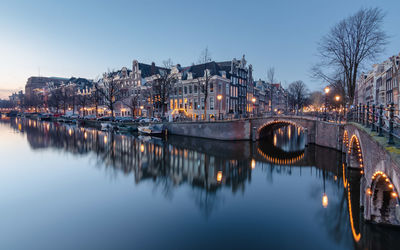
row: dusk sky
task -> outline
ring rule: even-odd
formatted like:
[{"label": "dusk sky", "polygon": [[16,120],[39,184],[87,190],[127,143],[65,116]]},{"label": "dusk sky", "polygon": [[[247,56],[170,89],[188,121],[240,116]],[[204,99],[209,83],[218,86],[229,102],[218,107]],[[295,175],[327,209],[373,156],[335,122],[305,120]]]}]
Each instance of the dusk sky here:
[{"label": "dusk sky", "polygon": [[28,77],[40,75],[66,77],[77,76],[93,79],[109,69],[119,69],[124,66],[132,68],[132,60],[136,59],[141,62],[161,64],[163,60],[169,58],[183,66],[197,61],[202,50],[208,46],[214,61],[223,61],[241,57],[244,53],[248,62],[253,65],[255,79],[261,78],[266,79],[266,69],[274,65],[277,79],[286,86],[292,81],[303,80],[311,90],[320,89],[323,84],[312,80],[309,75],[310,67],[317,61],[316,54],[317,42],[328,32],[331,27],[342,19],[354,13],[361,7],[381,7],[386,14],[384,29],[391,38],[385,53],[381,56],[381,60],[400,52],[400,0],[353,1],[345,0],[325,1],[321,0],[309,1],[169,1],[153,1],[0,1],[0,75],[0,98],[5,98],[12,92],[23,88]]}]

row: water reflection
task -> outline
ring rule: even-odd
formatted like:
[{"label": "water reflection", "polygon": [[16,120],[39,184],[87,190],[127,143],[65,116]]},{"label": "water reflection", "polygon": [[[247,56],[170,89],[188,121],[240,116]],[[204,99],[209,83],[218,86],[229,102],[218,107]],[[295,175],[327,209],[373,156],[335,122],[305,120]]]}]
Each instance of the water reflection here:
[{"label": "water reflection", "polygon": [[[10,121],[11,127],[25,136],[31,148],[36,151],[50,149],[73,155],[93,155],[98,168],[132,177],[135,184],[151,181],[153,190],[162,193],[167,200],[173,200],[174,194],[180,187],[189,186],[191,191],[190,196],[191,200],[207,220],[220,210],[228,210],[224,205],[227,189],[230,193],[242,195],[260,180],[256,178],[261,175],[264,182],[272,184],[277,183],[274,190],[289,189],[293,192],[305,183],[313,180],[310,188],[304,186],[301,190],[307,190],[307,200],[297,200],[298,203],[315,203],[319,207],[301,211],[294,211],[305,217],[309,216],[319,224],[318,230],[323,229],[330,242],[324,243],[326,248],[381,248],[399,243],[400,236],[398,232],[365,224],[361,217],[360,196],[360,173],[348,171],[342,160],[342,155],[335,151],[311,145],[305,148],[305,139],[302,130],[292,125],[272,129],[266,138],[256,143],[246,142],[226,142],[175,136],[171,136],[166,140],[159,138],[104,132],[94,129],[62,124],[18,118]],[[267,189],[258,191],[257,199],[247,206],[274,206],[272,203],[281,204],[286,197],[278,197],[282,200],[268,200],[266,204],[262,203],[263,192],[269,193]],[[275,221],[271,217],[269,223],[278,229],[281,221]],[[293,177],[293,182],[283,182],[282,176]],[[275,212],[288,207],[279,207]],[[295,222],[286,222],[289,227]],[[266,214],[258,214],[254,216],[266,216]],[[297,196],[293,195],[291,199],[296,200]],[[272,198],[277,196],[269,194]]]}]

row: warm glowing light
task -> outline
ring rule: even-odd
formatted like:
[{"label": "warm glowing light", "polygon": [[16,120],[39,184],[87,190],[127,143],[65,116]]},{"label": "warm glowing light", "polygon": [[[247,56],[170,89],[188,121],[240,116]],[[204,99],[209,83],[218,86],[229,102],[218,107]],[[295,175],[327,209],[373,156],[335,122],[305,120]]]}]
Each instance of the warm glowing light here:
[{"label": "warm glowing light", "polygon": [[144,108],[144,106],[140,106],[140,109],[143,110]]},{"label": "warm glowing light", "polygon": [[327,208],[328,204],[328,197],[324,192],[322,199],[322,204],[324,208]]},{"label": "warm glowing light", "polygon": [[340,97],[341,96],[337,95],[336,94],[335,99],[337,102],[340,101]]},{"label": "warm glowing light", "polygon": [[71,127],[68,131],[70,137],[72,135],[72,131]]},{"label": "warm glowing light", "polygon": [[275,147],[277,143],[277,136],[278,135],[274,134],[273,143]]},{"label": "warm glowing light", "polygon": [[107,136],[104,136],[104,143],[107,143],[107,138],[108,140]]},{"label": "warm glowing light", "polygon": [[222,181],[222,171],[218,171],[217,176],[217,181],[220,182]]},{"label": "warm glowing light", "polygon": [[393,184],[389,184],[388,186],[391,190],[393,188]]},{"label": "warm glowing light", "polygon": [[221,101],[222,99],[222,95],[217,95],[217,100]]},{"label": "warm glowing light", "polygon": [[256,163],[254,159],[252,159],[251,164],[251,168],[254,169],[256,165]]},{"label": "warm glowing light", "polygon": [[145,148],[143,144],[141,144],[140,147],[140,151],[143,152],[144,152]]},{"label": "warm glowing light", "polygon": [[84,139],[87,139],[87,132],[84,132]]},{"label": "warm glowing light", "polygon": [[368,195],[372,195],[372,192],[370,188],[367,188],[366,192]]},{"label": "warm glowing light", "polygon": [[336,182],[337,180],[337,176],[335,174],[334,179]]},{"label": "warm glowing light", "polygon": [[326,95],[327,94],[330,92],[330,88],[329,87],[325,87],[324,92],[325,90]]},{"label": "warm glowing light", "polygon": [[252,100],[253,104],[254,103],[256,102],[256,98],[253,97]]},{"label": "warm glowing light", "polygon": [[351,227],[352,232],[354,240],[357,242],[359,242],[361,238],[361,233],[356,233],[355,226],[354,228],[354,223],[352,214],[351,197],[350,191],[350,187],[348,187],[348,201],[349,215]]},{"label": "warm glowing light", "polygon": [[398,196],[399,195],[395,192],[392,192],[391,195],[393,198],[397,198]]}]

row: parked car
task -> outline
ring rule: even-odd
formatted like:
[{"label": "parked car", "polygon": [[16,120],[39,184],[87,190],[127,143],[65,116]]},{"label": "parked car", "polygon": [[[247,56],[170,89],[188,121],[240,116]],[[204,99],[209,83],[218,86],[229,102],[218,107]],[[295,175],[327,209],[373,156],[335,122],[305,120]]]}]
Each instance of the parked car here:
[{"label": "parked car", "polygon": [[88,115],[83,117],[85,118],[83,119],[88,120],[96,120],[96,116],[94,115]]},{"label": "parked car", "polygon": [[161,119],[159,118],[154,117],[150,120],[153,122],[161,122]]},{"label": "parked car", "polygon": [[96,120],[100,121],[112,121],[113,119],[113,117],[109,116],[103,116],[105,117],[101,117]]},{"label": "parked car", "polygon": [[141,118],[139,121],[139,123],[147,123],[151,122],[150,118]]}]

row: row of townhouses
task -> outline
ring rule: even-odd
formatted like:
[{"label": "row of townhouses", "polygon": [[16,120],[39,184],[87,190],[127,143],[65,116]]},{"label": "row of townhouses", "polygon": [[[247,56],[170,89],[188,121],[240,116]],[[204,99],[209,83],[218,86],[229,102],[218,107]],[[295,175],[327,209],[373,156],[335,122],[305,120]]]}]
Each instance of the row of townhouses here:
[{"label": "row of townhouses", "polygon": [[399,72],[400,62],[400,52],[399,55],[395,55],[389,58],[383,62],[379,64],[374,64],[371,70],[366,73],[362,73],[358,79],[356,84],[355,97],[354,104],[372,105],[382,105],[386,106],[393,102],[396,110],[398,110],[400,101],[399,88],[400,76]]},{"label": "row of townhouses", "polygon": [[[192,119],[211,119],[231,117],[244,117],[254,115],[259,115],[272,110],[276,112],[283,112],[288,110],[287,102],[288,94],[280,83],[268,83],[262,80],[254,81],[252,65],[248,65],[244,55],[240,60],[234,59],[230,61],[217,62],[213,61],[205,63],[183,67],[179,64],[169,67],[160,67],[153,64],[146,64],[133,60],[132,69],[124,67],[120,70],[106,73],[97,81],[80,78],[36,77],[29,78],[25,88],[25,106],[32,106],[41,104],[39,108],[53,111],[75,112],[85,115],[96,115],[101,116],[110,114],[110,110],[106,100],[92,97],[103,87],[104,92],[110,91],[106,86],[111,82],[118,87],[118,93],[113,107],[115,116],[135,116],[158,117],[164,116],[175,117],[184,117]],[[159,91],[163,86],[159,86],[160,79],[173,78],[167,86],[168,90]]]}]

